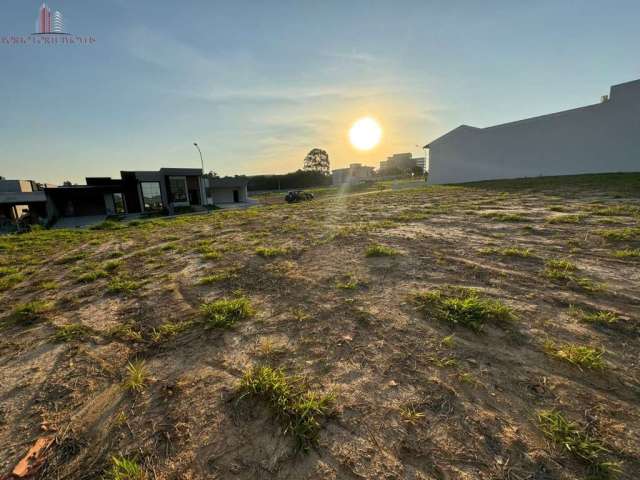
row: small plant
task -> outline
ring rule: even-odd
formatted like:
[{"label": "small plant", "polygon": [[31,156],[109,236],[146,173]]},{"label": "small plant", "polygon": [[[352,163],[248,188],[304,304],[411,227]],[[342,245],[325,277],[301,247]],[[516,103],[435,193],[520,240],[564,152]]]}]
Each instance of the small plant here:
[{"label": "small plant", "polygon": [[589,465],[594,479],[609,479],[618,469],[617,464],[606,461],[604,457],[609,451],[599,440],[585,431],[575,423],[568,420],[560,413],[554,410],[543,410],[538,413],[538,424],[545,436],[555,444],[571,453]]},{"label": "small plant", "polygon": [[123,385],[124,389],[139,393],[145,389],[148,376],[148,372],[144,361],[140,360],[139,361],[129,362],[126,368],[126,377]]},{"label": "small plant", "polygon": [[506,256],[527,258],[533,256],[532,250],[528,248],[513,247],[501,248],[503,249],[492,247],[481,248],[480,253],[485,254],[496,254]]},{"label": "small plant", "polygon": [[352,275],[348,275],[342,280],[337,280],[335,284],[336,288],[340,289],[349,290],[353,290],[357,289],[360,284],[358,279]]},{"label": "small plant", "polygon": [[89,271],[82,274],[78,277],[78,281],[82,283],[90,283],[100,278],[108,277],[108,273],[104,270],[100,269],[95,269]]},{"label": "small plant", "polygon": [[54,335],[54,339],[59,342],[69,342],[77,339],[81,339],[91,334],[92,330],[88,327],[84,325],[80,324],[70,324],[59,327]]},{"label": "small plant", "polygon": [[372,244],[367,247],[365,254],[368,257],[380,257],[395,256],[399,254],[400,252],[394,248],[379,244]]},{"label": "small plant", "polygon": [[109,334],[114,337],[121,340],[134,341],[142,341],[143,337],[142,333],[132,325],[128,324],[122,324],[112,328],[109,332]]},{"label": "small plant", "polygon": [[545,261],[545,268],[542,275],[549,279],[559,281],[568,281],[575,278],[574,272],[576,272],[577,268],[573,263],[565,259],[553,259]]},{"label": "small plant", "polygon": [[114,456],[111,460],[111,467],[105,476],[109,480],[145,480],[147,477],[142,468],[137,461],[121,456]]},{"label": "small plant", "polygon": [[161,246],[161,248],[162,251],[170,251],[177,250],[178,248],[178,246],[174,243],[167,243]]},{"label": "small plant", "polygon": [[474,290],[461,288],[454,289],[447,293],[437,290],[416,293],[412,294],[412,300],[419,310],[433,315],[437,318],[455,325],[461,325],[479,333],[487,322],[502,324],[512,321],[516,318],[512,309],[498,300],[482,298]]},{"label": "small plant", "polygon": [[306,321],[311,318],[309,314],[305,311],[303,309],[297,308],[292,310],[292,315],[296,321],[301,322]]},{"label": "small plant", "polygon": [[583,314],[580,320],[586,323],[592,323],[609,325],[615,323],[619,321],[618,315],[610,311],[595,311],[595,312]]},{"label": "small plant", "polygon": [[595,232],[604,238],[611,241],[627,241],[636,240],[640,239],[640,227],[624,227],[626,228],[612,229],[605,229]]},{"label": "small plant", "polygon": [[205,322],[208,326],[228,328],[232,326],[238,321],[248,318],[255,313],[250,301],[245,296],[233,299],[223,299],[208,303],[202,304],[200,308],[202,313],[205,318]]},{"label": "small plant", "polygon": [[43,281],[40,285],[41,288],[45,290],[54,290],[60,287],[58,282],[54,280],[49,280],[51,281]]},{"label": "small plant", "polygon": [[333,395],[322,394],[308,390],[302,379],[289,377],[281,370],[266,366],[257,366],[246,371],[241,381],[239,389],[240,399],[250,396],[262,399],[269,405],[283,425],[284,431],[293,435],[299,447],[306,451],[317,442],[317,436],[321,427],[321,419],[329,415],[334,398]]},{"label": "small plant", "polygon": [[113,259],[107,261],[102,264],[102,270],[103,270],[110,273],[114,271],[122,264],[122,260]]},{"label": "small plant", "polygon": [[582,369],[583,367],[589,369],[597,369],[601,370],[605,368],[605,364],[602,358],[604,351],[596,348],[571,343],[560,345],[556,345],[553,341],[547,340],[544,345],[546,351],[553,356],[575,365]]},{"label": "small plant", "polygon": [[281,248],[265,247],[257,247],[255,253],[259,256],[265,258],[269,258],[285,254],[286,250]]},{"label": "small plant", "polygon": [[151,337],[154,342],[159,343],[172,337],[190,328],[194,323],[190,321],[183,321],[185,322],[167,323],[163,324],[158,327],[152,330]]},{"label": "small plant", "polygon": [[198,282],[199,285],[206,285],[224,281],[233,277],[235,275],[229,271],[224,271],[215,273],[201,278]]},{"label": "small plant", "polygon": [[106,290],[110,293],[122,293],[126,295],[130,294],[141,287],[141,283],[135,281],[127,278],[121,277],[117,277],[112,279],[109,283]]},{"label": "small plant", "polygon": [[0,277],[0,291],[8,290],[17,284],[21,282],[27,277],[22,273],[11,273]]},{"label": "small plant", "polygon": [[414,425],[416,424],[425,417],[424,413],[417,410],[413,404],[409,404],[409,405],[399,408],[400,414],[402,419],[407,423]]},{"label": "small plant", "polygon": [[445,336],[441,341],[441,345],[447,348],[452,348],[454,345],[454,334],[450,334],[452,335]]}]

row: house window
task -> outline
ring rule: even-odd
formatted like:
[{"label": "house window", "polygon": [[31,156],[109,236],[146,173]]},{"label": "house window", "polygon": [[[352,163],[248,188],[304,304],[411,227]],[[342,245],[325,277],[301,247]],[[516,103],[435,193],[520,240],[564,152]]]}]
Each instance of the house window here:
[{"label": "house window", "polygon": [[113,196],[113,200],[116,214],[124,214],[125,212],[125,206],[124,199],[122,193],[114,193]]},{"label": "house window", "polygon": [[140,182],[143,199],[144,210],[161,210],[163,207],[160,186],[159,182]]},{"label": "house window", "polygon": [[169,177],[170,202],[175,203],[188,203],[188,199],[186,179],[185,177]]}]

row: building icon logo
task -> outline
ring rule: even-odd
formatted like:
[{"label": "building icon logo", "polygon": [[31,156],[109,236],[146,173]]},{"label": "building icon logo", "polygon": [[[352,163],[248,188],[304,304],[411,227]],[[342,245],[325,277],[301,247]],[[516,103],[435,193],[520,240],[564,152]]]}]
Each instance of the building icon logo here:
[{"label": "building icon logo", "polygon": [[47,5],[43,3],[39,10],[39,13],[35,23],[35,35],[39,35],[44,34],[48,35],[55,34],[67,34],[64,29],[64,22],[62,13],[58,11],[54,11],[53,14]]}]

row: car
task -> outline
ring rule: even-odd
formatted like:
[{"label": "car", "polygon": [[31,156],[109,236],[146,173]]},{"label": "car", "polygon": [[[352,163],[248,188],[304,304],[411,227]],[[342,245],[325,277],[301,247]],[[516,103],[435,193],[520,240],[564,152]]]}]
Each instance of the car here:
[{"label": "car", "polygon": [[303,201],[313,200],[314,196],[312,193],[299,190],[294,191],[289,191],[285,197],[285,201],[288,203],[294,203],[298,202]]}]

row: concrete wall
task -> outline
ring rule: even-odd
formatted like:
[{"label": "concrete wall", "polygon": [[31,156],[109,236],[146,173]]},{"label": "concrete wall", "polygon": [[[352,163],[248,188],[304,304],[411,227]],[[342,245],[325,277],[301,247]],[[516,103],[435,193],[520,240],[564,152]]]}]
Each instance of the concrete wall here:
[{"label": "concrete wall", "polygon": [[429,147],[429,183],[450,183],[490,179],[532,176],[627,171],[640,171],[640,80],[611,87],[610,100],[602,103],[548,115],[481,129],[463,125],[432,142]]},{"label": "concrete wall", "polygon": [[238,190],[239,202],[247,202],[248,195],[246,186],[242,187],[219,187],[213,189],[213,197],[210,197],[213,204],[222,203],[234,203],[234,190]]}]

